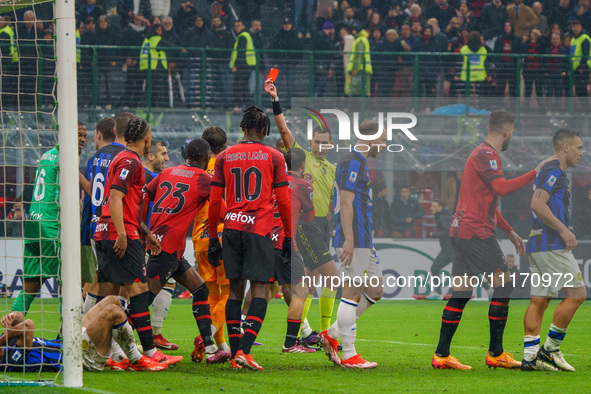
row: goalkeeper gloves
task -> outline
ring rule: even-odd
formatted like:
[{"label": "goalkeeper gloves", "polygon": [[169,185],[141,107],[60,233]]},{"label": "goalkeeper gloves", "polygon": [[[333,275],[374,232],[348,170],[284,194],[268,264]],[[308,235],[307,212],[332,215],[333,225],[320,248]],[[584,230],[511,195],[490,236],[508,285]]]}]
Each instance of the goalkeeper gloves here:
[{"label": "goalkeeper gloves", "polygon": [[282,257],[285,259],[290,258],[291,256],[292,238],[290,237],[284,237],[284,238],[282,246]]},{"label": "goalkeeper gloves", "polygon": [[222,248],[218,238],[214,238],[210,238],[209,241],[208,253],[208,257],[210,264],[214,267],[219,267],[221,264],[220,260]]}]

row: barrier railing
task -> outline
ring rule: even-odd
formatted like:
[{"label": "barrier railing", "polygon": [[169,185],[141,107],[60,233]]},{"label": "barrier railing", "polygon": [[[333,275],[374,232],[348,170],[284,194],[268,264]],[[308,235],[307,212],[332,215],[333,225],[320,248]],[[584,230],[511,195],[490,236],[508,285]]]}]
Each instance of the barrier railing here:
[{"label": "barrier railing", "polygon": [[[586,84],[589,80],[577,79],[573,70],[573,57],[564,55],[500,54],[495,53],[462,55],[457,53],[371,52],[371,64],[361,55],[356,69],[349,73],[343,59],[344,52],[255,50],[255,66],[248,66],[240,49],[235,69],[229,67],[232,49],[196,48],[158,48],[166,53],[167,69],[158,61],[155,68],[149,67],[144,71],[139,68],[140,47],[82,46],[82,59],[78,67],[81,106],[94,108],[107,105],[127,107],[145,107],[149,113],[152,107],[160,107],[228,110],[250,103],[260,104],[263,94],[263,83],[269,68],[278,67],[280,72],[277,83],[285,103],[292,97],[350,96],[397,97],[468,97],[475,94],[481,96],[514,96],[559,97],[573,97],[576,83]],[[148,52],[148,65],[153,60]],[[480,58],[486,58],[481,67]]]}]

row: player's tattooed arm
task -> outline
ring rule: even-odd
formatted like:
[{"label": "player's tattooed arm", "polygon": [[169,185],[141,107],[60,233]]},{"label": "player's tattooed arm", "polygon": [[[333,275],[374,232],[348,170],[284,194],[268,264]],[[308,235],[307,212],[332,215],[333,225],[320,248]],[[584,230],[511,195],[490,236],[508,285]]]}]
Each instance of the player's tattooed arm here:
[{"label": "player's tattooed arm", "polygon": [[149,234],[146,238],[147,243],[149,247],[151,256],[152,255],[159,255],[161,252],[161,245],[157,238],[156,238],[154,234]]},{"label": "player's tattooed arm", "polygon": [[146,241],[149,247],[151,256],[152,255],[156,255],[160,254],[161,250],[161,245],[159,241],[155,235],[148,229],[147,225],[143,222],[140,226],[140,233],[146,237]]},{"label": "player's tattooed arm", "polygon": [[143,221],[140,226],[140,232],[143,236],[147,236],[151,233],[147,226]]}]

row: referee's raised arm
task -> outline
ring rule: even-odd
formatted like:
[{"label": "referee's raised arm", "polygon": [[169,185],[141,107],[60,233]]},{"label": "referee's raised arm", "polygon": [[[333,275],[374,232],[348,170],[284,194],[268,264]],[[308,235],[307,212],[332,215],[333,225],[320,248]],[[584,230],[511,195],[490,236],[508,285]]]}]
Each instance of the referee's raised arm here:
[{"label": "referee's raised arm", "polygon": [[264,88],[271,98],[271,100],[273,107],[273,112],[276,125],[279,131],[284,145],[286,149],[290,149],[294,146],[295,139],[292,133],[287,126],[285,119],[280,106],[276,87],[271,79],[267,79],[265,82]]}]

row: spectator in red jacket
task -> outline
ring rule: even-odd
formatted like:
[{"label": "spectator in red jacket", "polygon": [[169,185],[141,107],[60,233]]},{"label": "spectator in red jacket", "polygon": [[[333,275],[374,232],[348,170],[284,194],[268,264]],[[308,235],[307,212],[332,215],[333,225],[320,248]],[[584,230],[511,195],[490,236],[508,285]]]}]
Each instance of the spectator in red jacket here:
[{"label": "spectator in red jacket", "polygon": [[[560,58],[556,57],[547,59],[546,74],[546,95],[549,97],[562,97],[566,84],[566,78],[569,65],[568,58]],[[553,55],[569,55],[569,50],[562,45],[561,35],[557,33],[552,33],[550,44],[547,53]]]},{"label": "spectator in red jacket", "polygon": [[[509,86],[509,96],[514,97],[517,95],[516,88],[517,75],[516,74],[517,57],[505,56],[495,57],[497,76],[497,96],[504,96],[507,83]],[[515,35],[513,25],[510,21],[506,21],[504,25],[504,33],[496,39],[494,47],[494,53],[503,54],[514,54],[522,52],[522,43],[520,38]]]},{"label": "spectator in red jacket", "polygon": [[[523,73],[525,92],[525,97],[531,97],[533,94],[533,88],[535,83],[536,93],[539,98],[542,94],[542,84],[541,84],[543,76],[542,64],[543,58],[535,56],[526,56],[523,61]],[[533,28],[530,33],[528,39],[524,45],[524,53],[531,55],[539,55],[545,53],[545,49],[540,39],[543,36],[538,28]]]}]

